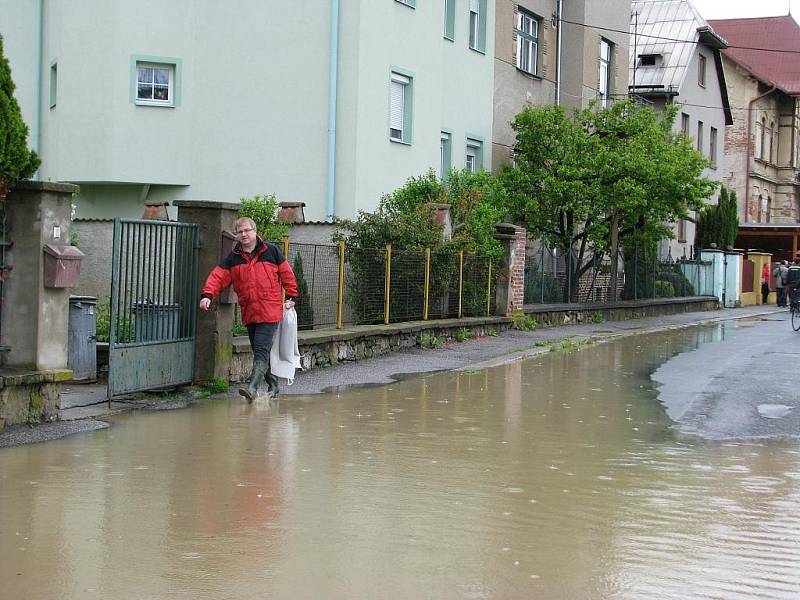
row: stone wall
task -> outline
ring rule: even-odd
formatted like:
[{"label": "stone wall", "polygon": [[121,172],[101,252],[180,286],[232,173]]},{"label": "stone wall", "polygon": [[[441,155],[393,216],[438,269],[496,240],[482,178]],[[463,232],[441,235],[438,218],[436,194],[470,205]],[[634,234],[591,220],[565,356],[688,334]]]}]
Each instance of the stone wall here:
[{"label": "stone wall", "polygon": [[[401,324],[364,326],[356,330],[330,330],[326,332],[299,332],[299,346],[303,370],[326,367],[339,363],[365,359],[404,349],[422,346],[424,335],[429,343],[432,337],[444,343],[454,340],[458,331],[465,328],[475,337],[488,335],[490,331],[499,332],[511,328],[513,320],[509,317],[452,319],[447,321],[421,321]],[[604,321],[616,321],[696,311],[715,310],[720,307],[715,297],[696,297],[623,302],[569,307],[557,310],[540,309],[535,306],[527,306],[524,312],[534,318],[539,326],[556,326],[593,322],[599,314]],[[252,354],[247,337],[238,337],[234,339],[230,381],[241,382],[248,378],[252,367]]]},{"label": "stone wall", "polygon": [[62,382],[71,379],[72,372],[68,370],[55,370],[44,372],[13,372],[5,368],[0,378],[0,430],[6,425],[11,425],[23,423],[38,423],[58,420],[59,398]]}]

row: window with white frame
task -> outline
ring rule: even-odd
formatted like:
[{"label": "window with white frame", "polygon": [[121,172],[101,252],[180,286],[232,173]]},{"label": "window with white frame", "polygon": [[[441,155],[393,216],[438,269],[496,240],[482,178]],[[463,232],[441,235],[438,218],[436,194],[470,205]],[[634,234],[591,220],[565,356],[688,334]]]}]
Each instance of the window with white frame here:
[{"label": "window with white frame", "polygon": [[478,45],[480,28],[480,15],[479,0],[469,0],[469,47],[473,49],[478,49]]},{"label": "window with white frame", "polygon": [[702,87],[706,87],[706,72],[707,60],[705,56],[701,54],[698,54],[698,84]]},{"label": "window with white frame", "polygon": [[452,164],[452,137],[450,133],[443,131],[440,134],[440,179],[446,179],[450,171]]},{"label": "window with white frame", "polygon": [[136,62],[136,104],[174,105],[174,89],[175,69],[173,64],[167,64]]},{"label": "window with white frame", "polygon": [[690,131],[690,116],[686,113],[681,113],[681,131],[687,135],[689,135]]},{"label": "window with white frame", "polygon": [[389,136],[392,141],[411,143],[411,137],[412,77],[394,71],[391,73],[390,88],[390,113]]},{"label": "window with white frame", "polygon": [[456,0],[444,0],[444,31],[443,33],[444,37],[450,40],[454,40],[455,18],[455,4]]},{"label": "window with white frame", "polygon": [[709,159],[712,167],[717,167],[717,144],[718,130],[714,127],[710,127],[710,136]]},{"label": "window with white frame", "polygon": [[611,68],[612,44],[608,41],[601,38],[600,45],[599,83],[599,87],[598,91],[601,104],[602,107],[607,107],[611,86]]},{"label": "window with white frame", "polygon": [[538,74],[538,63],[539,31],[540,19],[532,14],[520,9],[517,14],[516,33],[517,37],[516,56],[516,60],[517,68],[521,70],[534,75]]},{"label": "window with white frame", "polygon": [[465,164],[466,168],[469,172],[474,173],[482,169],[482,142],[471,138],[467,138],[466,151],[466,159]]},{"label": "window with white frame", "polygon": [[697,128],[696,141],[696,148],[699,152],[703,153],[704,137],[704,123],[698,120]]}]

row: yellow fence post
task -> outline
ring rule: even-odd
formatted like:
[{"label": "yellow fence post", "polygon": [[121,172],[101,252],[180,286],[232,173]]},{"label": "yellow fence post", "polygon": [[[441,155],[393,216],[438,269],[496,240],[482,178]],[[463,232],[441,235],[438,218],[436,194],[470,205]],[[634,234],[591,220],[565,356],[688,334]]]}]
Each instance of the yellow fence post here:
[{"label": "yellow fence post", "polygon": [[431,252],[430,248],[426,248],[425,253],[425,276],[424,299],[424,320],[428,320],[429,312],[429,292],[430,274],[431,256]]},{"label": "yellow fence post", "polygon": [[390,306],[390,293],[391,285],[390,287],[391,267],[391,253],[392,249],[391,244],[386,244],[385,282],[384,314],[384,323],[389,325],[390,318],[389,314]]},{"label": "yellow fence post", "polygon": [[491,304],[491,292],[492,270],[492,264],[491,257],[487,259],[488,263],[488,269],[487,292],[487,316],[491,316],[490,308]]},{"label": "yellow fence post", "polygon": [[336,325],[337,329],[342,329],[343,325],[343,311],[344,289],[344,274],[345,256],[345,243],[342,239],[338,244],[339,248],[339,265],[338,280],[337,303],[337,318]]},{"label": "yellow fence post", "polygon": [[[289,261],[289,239],[288,235],[282,235],[283,254],[287,261]],[[282,301],[285,302],[286,300],[286,294],[285,289],[282,288]],[[310,299],[303,299],[304,301],[308,301]]]},{"label": "yellow fence post", "polygon": [[458,318],[462,318],[462,305],[463,283],[463,272],[464,254],[463,250],[459,252],[459,276],[458,299]]}]

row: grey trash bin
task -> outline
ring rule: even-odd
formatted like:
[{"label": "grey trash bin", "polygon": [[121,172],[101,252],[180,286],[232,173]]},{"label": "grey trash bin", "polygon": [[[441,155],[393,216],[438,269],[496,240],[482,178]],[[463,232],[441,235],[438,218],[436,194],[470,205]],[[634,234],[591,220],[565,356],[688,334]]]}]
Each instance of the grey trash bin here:
[{"label": "grey trash bin", "polygon": [[96,310],[97,298],[89,296],[69,296],[68,348],[68,368],[73,371],[73,379],[77,381],[97,381],[96,334]]},{"label": "grey trash bin", "polygon": [[179,337],[180,327],[180,305],[175,303],[162,303],[149,300],[139,300],[133,304],[132,309],[135,322],[134,326],[135,342],[144,342],[168,340]]}]

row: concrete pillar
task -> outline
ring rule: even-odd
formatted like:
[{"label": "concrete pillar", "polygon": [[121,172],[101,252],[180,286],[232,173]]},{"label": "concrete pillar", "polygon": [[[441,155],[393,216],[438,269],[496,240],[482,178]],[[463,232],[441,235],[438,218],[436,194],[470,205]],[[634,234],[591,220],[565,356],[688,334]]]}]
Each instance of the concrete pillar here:
[{"label": "concrete pillar", "polygon": [[[198,310],[195,361],[195,381],[203,382],[218,378],[228,381],[231,369],[234,314],[234,305],[215,301],[209,311]],[[225,203],[208,201],[179,200],[172,203],[178,207],[178,221],[199,224],[200,246],[198,264],[199,289],[200,291],[209,273],[223,259],[223,232],[232,230],[233,224],[241,207],[239,203]]]},{"label": "concrete pillar", "polygon": [[497,279],[495,298],[496,304],[496,314],[508,316],[513,312],[523,308],[524,294],[525,248],[526,248],[527,232],[525,228],[506,223],[495,225],[496,231],[495,238],[502,242],[504,250],[499,269]]},{"label": "concrete pillar", "polygon": [[4,361],[5,365],[39,370],[66,369],[68,361],[68,342],[69,288],[45,288],[43,273],[45,244],[69,244],[72,195],[78,192],[78,185],[44,182],[21,182],[10,191],[5,203],[7,240],[11,245],[6,247],[6,263],[12,270],[3,273],[2,326],[0,343],[8,348]]}]

